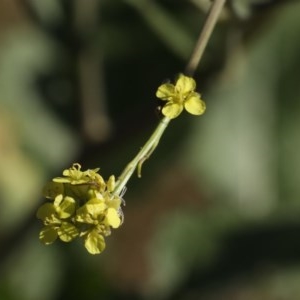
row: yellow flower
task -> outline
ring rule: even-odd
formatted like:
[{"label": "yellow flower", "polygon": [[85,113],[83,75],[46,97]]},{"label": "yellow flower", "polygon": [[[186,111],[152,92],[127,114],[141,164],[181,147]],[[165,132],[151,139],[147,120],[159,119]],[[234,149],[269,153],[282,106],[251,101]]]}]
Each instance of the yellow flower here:
[{"label": "yellow flower", "polygon": [[79,233],[77,228],[73,224],[67,220],[74,215],[75,211],[75,200],[70,197],[63,197],[63,195],[59,195],[55,198],[54,203],[45,203],[38,209],[37,214],[37,218],[41,219],[45,226],[41,231],[39,237],[42,242],[47,245],[52,243],[59,237],[62,241],[67,242],[72,240],[77,237]]},{"label": "yellow flower", "polygon": [[184,108],[191,114],[196,115],[200,115],[205,112],[206,106],[199,93],[195,92],[196,84],[195,80],[193,78],[180,74],[178,79],[175,85],[168,83],[161,85],[156,92],[156,96],[162,100],[167,102],[162,109],[162,114],[167,117],[171,119],[176,118],[182,112]]},{"label": "yellow flower", "polygon": [[121,225],[122,221],[122,216],[119,211],[120,210],[121,200],[117,197],[110,199],[108,194],[104,196],[97,194],[98,197],[90,200],[76,211],[76,222],[83,223],[89,225],[88,229],[82,233],[82,236],[85,236],[84,244],[89,253],[94,254],[98,254],[102,252],[105,247],[105,243],[104,236],[109,235],[111,231],[109,227],[117,228]]},{"label": "yellow flower", "polygon": [[92,170],[88,169],[87,171],[81,171],[81,165],[77,163],[74,163],[72,167],[63,171],[63,176],[66,176],[64,177],[57,177],[53,179],[54,182],[59,183],[68,183],[72,185],[82,185],[87,184],[96,186],[98,188],[102,189],[106,186],[104,180],[101,175],[98,174],[99,168],[94,169]]}]

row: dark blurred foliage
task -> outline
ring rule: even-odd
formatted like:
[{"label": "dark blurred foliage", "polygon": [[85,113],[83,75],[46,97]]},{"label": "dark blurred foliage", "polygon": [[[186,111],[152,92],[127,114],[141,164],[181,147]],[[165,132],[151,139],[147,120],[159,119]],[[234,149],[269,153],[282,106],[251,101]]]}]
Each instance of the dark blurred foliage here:
[{"label": "dark blurred foliage", "polygon": [[36,208],[42,203],[41,190],[44,183],[50,178],[58,175],[73,162],[80,162],[84,169],[100,167],[105,178],[112,174],[119,175],[150,135],[160,118],[155,91],[162,82],[174,79],[185,67],[203,23],[210,1],[206,0],[126,0],[122,1],[74,0],[1,0],[0,5],[0,166],[0,300],[114,299],[255,300],[295,300],[300,298],[300,226],[300,184],[299,134],[300,62],[300,1],[266,0],[234,0],[228,1],[195,76],[198,88],[207,104],[207,111],[203,117],[197,118],[184,114],[171,123],[153,156],[144,164],[142,179],[132,178],[125,196],[125,223],[108,238],[106,251],[98,256],[90,256],[79,242],[65,244],[58,242],[48,247],[42,246],[37,238],[41,225],[35,217]]}]

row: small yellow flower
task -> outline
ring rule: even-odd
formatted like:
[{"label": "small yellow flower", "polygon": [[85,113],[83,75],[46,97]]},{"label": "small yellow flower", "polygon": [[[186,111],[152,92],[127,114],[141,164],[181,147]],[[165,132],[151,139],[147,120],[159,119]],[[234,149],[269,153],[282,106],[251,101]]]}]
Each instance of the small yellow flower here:
[{"label": "small yellow flower", "polygon": [[64,177],[57,177],[53,179],[54,182],[59,183],[68,183],[72,185],[80,185],[87,184],[96,186],[101,189],[105,186],[105,182],[101,175],[98,174],[99,168],[93,169],[94,170],[81,171],[81,167],[79,163],[74,163],[72,167],[63,171],[63,176],[66,176]]},{"label": "small yellow flower", "polygon": [[103,196],[97,195],[99,197],[91,199],[87,202],[77,210],[76,215],[76,220],[77,222],[89,225],[88,229],[81,235],[86,237],[84,243],[87,250],[92,254],[98,254],[102,252],[105,247],[105,243],[104,236],[109,235],[111,231],[109,227],[117,228],[121,225],[122,221],[122,215],[120,211],[121,200],[117,197],[110,199],[109,193]]},{"label": "small yellow flower", "polygon": [[59,237],[62,241],[67,242],[71,241],[79,234],[78,230],[68,219],[74,215],[75,211],[75,200],[70,197],[63,197],[62,195],[58,195],[55,199],[53,203],[45,203],[38,209],[37,214],[37,218],[42,220],[45,226],[41,231],[39,237],[42,242],[47,245],[52,243]]},{"label": "small yellow flower", "polygon": [[206,106],[199,93],[195,92],[196,84],[195,80],[193,78],[180,74],[178,79],[175,85],[168,83],[161,85],[156,92],[156,96],[162,100],[167,102],[162,109],[162,114],[167,117],[171,119],[176,118],[182,112],[184,108],[191,114],[196,115],[200,115],[205,112]]}]

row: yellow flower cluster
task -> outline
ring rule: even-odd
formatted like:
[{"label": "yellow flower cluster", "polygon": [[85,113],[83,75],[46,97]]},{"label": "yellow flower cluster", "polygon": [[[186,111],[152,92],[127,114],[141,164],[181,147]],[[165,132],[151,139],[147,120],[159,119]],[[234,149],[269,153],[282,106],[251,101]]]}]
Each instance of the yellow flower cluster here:
[{"label": "yellow flower cluster", "polygon": [[42,242],[47,245],[52,243],[58,238],[62,241],[69,242],[78,237],[83,237],[85,247],[90,254],[99,254],[105,249],[105,237],[111,234],[111,228],[117,228],[122,224],[123,218],[123,214],[121,208],[122,199],[118,196],[112,193],[115,186],[115,179],[112,175],[106,183],[99,173],[99,169],[81,171],[81,166],[76,162],[71,168],[63,171],[63,177],[59,177],[55,178],[45,186],[43,194],[49,201],[41,206],[37,212],[37,217],[43,221],[44,226],[41,231],[39,237]]},{"label": "yellow flower cluster", "polygon": [[163,84],[157,89],[156,96],[162,100],[167,102],[162,109],[162,114],[168,118],[173,119],[180,115],[184,108],[191,114],[196,115],[200,115],[204,113],[206,108],[205,102],[201,99],[201,95],[195,91],[196,87],[196,83],[194,79],[190,77],[180,74],[174,86],[170,83]]}]

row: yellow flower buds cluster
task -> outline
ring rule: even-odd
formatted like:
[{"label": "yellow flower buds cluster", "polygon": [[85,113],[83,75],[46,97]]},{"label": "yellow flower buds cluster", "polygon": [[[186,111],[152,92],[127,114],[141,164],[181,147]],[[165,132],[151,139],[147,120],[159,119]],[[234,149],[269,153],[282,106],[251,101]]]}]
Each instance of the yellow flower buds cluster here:
[{"label": "yellow flower buds cluster", "polygon": [[43,193],[49,201],[41,206],[37,212],[37,217],[43,221],[44,226],[41,231],[39,237],[42,242],[47,245],[51,244],[58,238],[64,242],[69,242],[78,237],[83,238],[85,247],[90,254],[100,254],[105,248],[105,237],[111,234],[111,228],[118,228],[122,223],[123,219],[123,215],[121,207],[122,200],[118,195],[114,195],[113,192],[115,185],[115,179],[112,175],[106,183],[99,173],[99,169],[81,171],[81,167],[77,162],[69,169],[63,170],[63,177],[59,177],[55,178],[45,186]]}]

